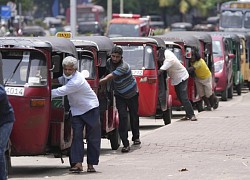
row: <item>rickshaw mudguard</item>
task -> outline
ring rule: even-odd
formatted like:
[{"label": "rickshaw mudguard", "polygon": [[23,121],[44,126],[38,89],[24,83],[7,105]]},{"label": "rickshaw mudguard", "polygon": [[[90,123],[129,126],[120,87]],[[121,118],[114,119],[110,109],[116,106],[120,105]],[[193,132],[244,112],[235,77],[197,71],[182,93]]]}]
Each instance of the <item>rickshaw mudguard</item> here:
[{"label": "rickshaw mudguard", "polygon": [[15,111],[15,121],[10,139],[12,143],[12,152],[11,150],[12,155],[33,155],[44,154],[46,147],[48,138],[49,130],[49,107],[47,107],[50,102],[50,98],[45,98],[45,107],[38,107],[30,108],[30,97],[25,97],[16,99],[15,97],[9,96],[10,101]]}]

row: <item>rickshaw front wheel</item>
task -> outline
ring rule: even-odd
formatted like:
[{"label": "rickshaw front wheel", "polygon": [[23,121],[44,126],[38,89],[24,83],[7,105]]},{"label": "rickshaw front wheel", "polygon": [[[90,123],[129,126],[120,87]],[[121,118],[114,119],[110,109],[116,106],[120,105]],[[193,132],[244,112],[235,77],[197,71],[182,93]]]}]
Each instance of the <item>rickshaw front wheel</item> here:
[{"label": "rickshaw front wheel", "polygon": [[120,146],[120,144],[121,140],[119,135],[118,128],[115,129],[111,132],[109,133],[108,137],[110,141],[111,145],[111,149],[113,150],[117,150]]}]

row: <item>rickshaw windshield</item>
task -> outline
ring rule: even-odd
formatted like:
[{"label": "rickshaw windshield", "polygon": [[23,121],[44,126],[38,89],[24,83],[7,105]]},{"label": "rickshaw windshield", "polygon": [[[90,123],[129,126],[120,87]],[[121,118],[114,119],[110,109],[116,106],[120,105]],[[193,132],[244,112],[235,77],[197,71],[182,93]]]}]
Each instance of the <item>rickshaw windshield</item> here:
[{"label": "rickshaw windshield", "polygon": [[224,11],[223,13],[222,11],[221,18],[221,26],[224,28],[240,28],[242,27],[243,15],[242,11],[234,11],[236,12],[230,11]]},{"label": "rickshaw windshield", "polygon": [[244,23],[244,27],[249,29],[250,27],[250,12],[249,11],[245,13]]},{"label": "rickshaw windshield", "polygon": [[3,57],[2,62],[3,60],[3,77],[5,85],[12,86],[46,86],[47,84],[48,73],[47,68],[46,60],[45,56],[41,53],[36,51],[26,51],[28,50],[22,51],[12,50],[4,51],[5,50],[1,51]]},{"label": "rickshaw windshield", "polygon": [[133,37],[138,37],[140,36],[139,29],[139,25],[133,24],[110,24],[108,35],[110,37],[118,37],[122,36]]},{"label": "rickshaw windshield", "polygon": [[184,63],[182,58],[183,56],[182,50],[180,48],[174,47],[167,47],[168,50],[172,51],[181,63]]},{"label": "rickshaw windshield", "polygon": [[155,64],[154,59],[153,50],[151,46],[145,46],[139,45],[141,46],[123,46],[123,60],[129,64],[132,70],[145,69],[151,70],[149,69],[155,69]]},{"label": "rickshaw windshield", "polygon": [[79,68],[80,72],[84,73],[85,77],[85,78],[90,79],[95,79],[96,77],[96,68],[94,64],[94,57],[92,53],[90,52],[79,52]]},{"label": "rickshaw windshield", "polygon": [[212,42],[213,50],[213,55],[216,56],[222,56],[222,50],[220,41],[214,41]]}]

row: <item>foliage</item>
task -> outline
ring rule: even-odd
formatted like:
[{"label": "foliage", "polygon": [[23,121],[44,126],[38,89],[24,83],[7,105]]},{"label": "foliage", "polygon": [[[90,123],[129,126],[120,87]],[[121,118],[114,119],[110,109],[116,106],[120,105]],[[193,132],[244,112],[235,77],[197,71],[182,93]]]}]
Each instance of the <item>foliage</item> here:
[{"label": "foliage", "polygon": [[[158,2],[155,0],[154,1],[150,0],[123,0],[124,13],[131,13],[144,15],[153,14],[160,14],[160,8]],[[120,0],[112,0],[112,12],[115,13],[120,13]],[[93,0],[94,3],[103,6],[106,10],[107,8],[107,0]]]}]

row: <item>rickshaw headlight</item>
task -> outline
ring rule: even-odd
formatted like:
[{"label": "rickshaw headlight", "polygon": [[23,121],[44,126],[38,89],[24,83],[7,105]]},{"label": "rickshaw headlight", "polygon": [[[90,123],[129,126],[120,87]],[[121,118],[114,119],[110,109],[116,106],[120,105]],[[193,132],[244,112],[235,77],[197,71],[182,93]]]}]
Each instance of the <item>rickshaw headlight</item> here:
[{"label": "rickshaw headlight", "polygon": [[31,107],[44,107],[45,105],[45,99],[31,99],[30,102]]},{"label": "rickshaw headlight", "polygon": [[214,65],[215,73],[220,72],[222,71],[224,64],[224,60],[221,60],[214,63]]}]

